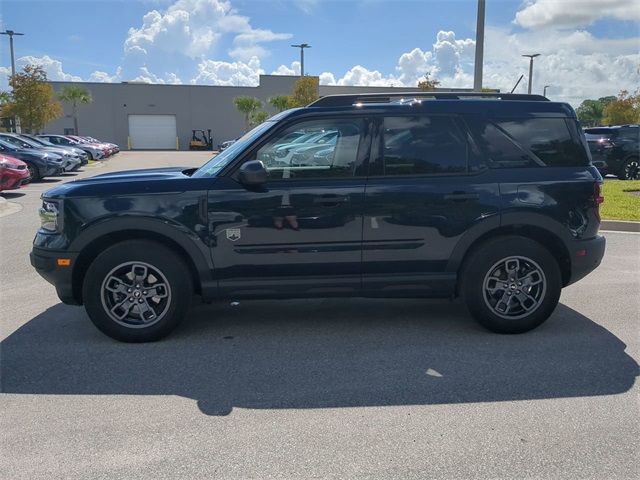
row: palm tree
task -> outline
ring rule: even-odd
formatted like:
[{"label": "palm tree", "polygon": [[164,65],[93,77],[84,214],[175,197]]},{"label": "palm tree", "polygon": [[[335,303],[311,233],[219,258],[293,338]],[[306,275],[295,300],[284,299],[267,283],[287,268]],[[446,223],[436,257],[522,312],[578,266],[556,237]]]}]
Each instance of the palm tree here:
[{"label": "palm tree", "polygon": [[234,104],[239,111],[245,115],[245,131],[249,130],[251,123],[251,114],[263,106],[262,101],[257,98],[253,97],[245,96],[238,96],[233,99]]},{"label": "palm tree", "polygon": [[285,95],[279,95],[268,98],[268,102],[279,112],[281,112],[287,109],[289,104],[289,97]]},{"label": "palm tree", "polygon": [[79,86],[74,85],[64,86],[58,96],[61,101],[69,102],[71,104],[72,108],[74,123],[74,130],[76,135],[79,135],[78,118],[78,106],[84,104],[88,104],[92,102],[92,98],[90,92]]},{"label": "palm tree", "polygon": [[263,111],[255,111],[251,113],[250,118],[250,127],[254,127],[264,122],[269,118],[269,114],[267,112]]}]

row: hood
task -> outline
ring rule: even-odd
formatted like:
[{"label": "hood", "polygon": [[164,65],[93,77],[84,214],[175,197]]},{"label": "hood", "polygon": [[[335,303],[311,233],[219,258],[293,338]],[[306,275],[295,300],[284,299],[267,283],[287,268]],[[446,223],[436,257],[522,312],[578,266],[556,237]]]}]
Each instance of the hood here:
[{"label": "hood", "polygon": [[115,195],[125,193],[146,193],[179,190],[185,186],[169,185],[169,181],[178,181],[190,178],[185,172],[191,172],[193,168],[183,167],[170,167],[164,168],[133,170],[108,173],[68,182],[52,189],[44,194],[49,198],[54,198],[64,196],[102,195],[106,194]]},{"label": "hood", "polygon": [[163,168],[144,169],[128,170],[102,174],[95,176],[75,181],[74,183],[90,182],[97,181],[101,182],[106,181],[144,181],[168,178],[185,177],[183,172],[192,169],[188,167],[165,167]]},{"label": "hood", "polygon": [[18,149],[7,152],[8,155],[18,158],[37,158],[42,160],[54,158],[62,158],[56,155],[49,152],[45,152],[33,149],[24,149],[20,148]]},{"label": "hood", "polygon": [[0,154],[0,168],[4,165],[8,165],[14,167],[19,167],[26,166],[26,164],[17,158],[8,155]]}]

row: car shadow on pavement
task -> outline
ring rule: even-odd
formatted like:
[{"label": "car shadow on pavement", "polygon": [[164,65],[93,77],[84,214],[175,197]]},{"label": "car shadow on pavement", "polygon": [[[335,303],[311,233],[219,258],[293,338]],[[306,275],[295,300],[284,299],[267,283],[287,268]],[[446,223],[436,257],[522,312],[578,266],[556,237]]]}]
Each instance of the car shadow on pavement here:
[{"label": "car shadow on pavement", "polygon": [[25,193],[13,191],[1,191],[0,195],[4,197],[5,199],[10,200],[17,198],[19,198],[25,195]]},{"label": "car shadow on pavement", "polygon": [[260,301],[244,302],[236,308],[228,304],[196,305],[183,325],[166,340],[149,344],[123,344],[105,337],[92,326],[83,309],[59,304],[37,316],[4,340],[0,347],[1,391],[20,394],[118,395],[178,395],[197,400],[200,410],[207,415],[226,415],[235,407],[264,409],[418,405],[545,399],[620,394],[630,389],[639,373],[638,363],[625,353],[626,345],[612,333],[567,306],[560,305],[547,323],[528,334],[507,336],[489,333],[474,323],[458,303],[368,299]]}]

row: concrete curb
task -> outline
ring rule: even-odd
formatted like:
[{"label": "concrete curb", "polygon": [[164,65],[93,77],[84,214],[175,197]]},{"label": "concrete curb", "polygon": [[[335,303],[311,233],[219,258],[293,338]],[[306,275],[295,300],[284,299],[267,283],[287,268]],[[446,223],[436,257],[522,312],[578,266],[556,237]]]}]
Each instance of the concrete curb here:
[{"label": "concrete curb", "polygon": [[601,230],[605,230],[627,232],[640,232],[640,222],[632,221],[610,220],[602,220],[600,227]]}]

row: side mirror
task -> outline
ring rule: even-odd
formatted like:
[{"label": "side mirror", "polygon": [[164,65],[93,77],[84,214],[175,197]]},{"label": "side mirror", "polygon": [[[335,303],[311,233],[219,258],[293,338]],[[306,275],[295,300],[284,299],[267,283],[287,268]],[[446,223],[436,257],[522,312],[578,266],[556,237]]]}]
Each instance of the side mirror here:
[{"label": "side mirror", "polygon": [[239,173],[239,181],[244,185],[254,187],[262,185],[267,182],[268,177],[268,173],[262,161],[253,160],[244,163],[240,168]]}]

